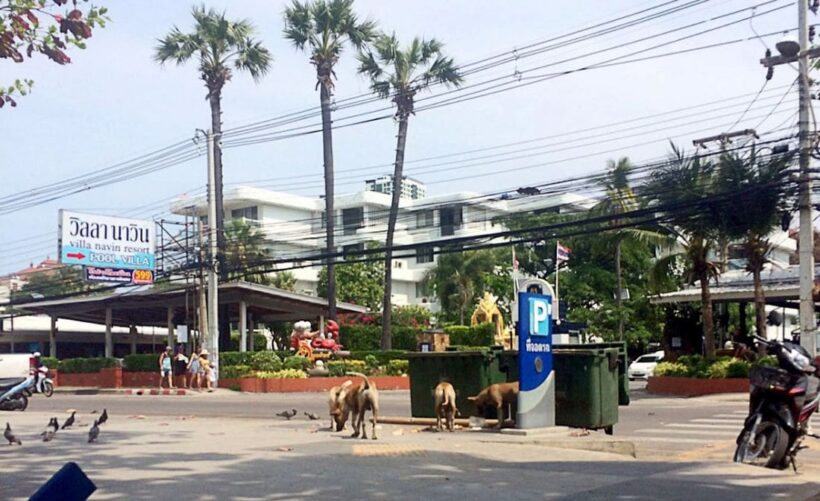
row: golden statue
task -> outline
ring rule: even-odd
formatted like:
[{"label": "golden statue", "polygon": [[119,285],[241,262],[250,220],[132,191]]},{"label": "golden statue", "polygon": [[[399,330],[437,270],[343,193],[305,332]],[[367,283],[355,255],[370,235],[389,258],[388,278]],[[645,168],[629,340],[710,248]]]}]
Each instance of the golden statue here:
[{"label": "golden statue", "polygon": [[495,341],[497,345],[502,345],[507,349],[514,349],[515,347],[510,345],[511,340],[509,334],[505,328],[503,316],[497,305],[497,297],[489,292],[484,292],[483,296],[479,301],[477,306],[471,317],[471,326],[475,326],[482,323],[493,323],[495,326]]}]

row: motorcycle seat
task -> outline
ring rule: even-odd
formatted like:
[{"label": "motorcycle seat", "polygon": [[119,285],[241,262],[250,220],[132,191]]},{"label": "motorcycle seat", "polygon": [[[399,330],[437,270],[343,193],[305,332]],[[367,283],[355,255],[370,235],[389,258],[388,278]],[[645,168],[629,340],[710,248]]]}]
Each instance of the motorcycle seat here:
[{"label": "motorcycle seat", "polygon": [[0,380],[0,392],[5,392],[9,390],[13,387],[20,384],[26,380],[26,378],[5,378]]}]

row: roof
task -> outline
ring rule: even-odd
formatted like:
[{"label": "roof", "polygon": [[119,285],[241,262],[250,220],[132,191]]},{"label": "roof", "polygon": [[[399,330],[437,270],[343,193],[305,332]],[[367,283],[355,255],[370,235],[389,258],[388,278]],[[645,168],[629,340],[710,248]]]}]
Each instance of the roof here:
[{"label": "roof", "polygon": [[[799,300],[799,265],[792,265],[782,269],[771,268],[763,272],[761,276],[761,283],[767,303],[784,305]],[[717,283],[709,288],[712,302],[754,302],[754,285],[751,273],[741,270],[733,270],[721,274]],[[688,302],[701,302],[701,296],[700,285],[688,287],[678,291],[663,293],[651,298],[651,304],[666,304]],[[815,267],[815,300],[817,300],[818,279],[820,278],[820,267]]]},{"label": "roof", "polygon": [[[192,286],[178,286],[164,290],[145,287],[122,289],[110,294],[33,302],[17,305],[21,309],[32,313],[45,314],[79,321],[104,324],[106,308],[111,308],[113,325],[166,326],[168,321],[168,308],[172,308],[174,324],[187,324],[195,309],[196,288]],[[229,317],[237,319],[240,302],[244,302],[256,320],[264,321],[285,320],[302,320],[327,314],[328,306],[326,299],[292,292],[242,281],[219,284],[219,304],[228,306]],[[342,302],[337,304],[337,313],[365,313],[367,308]]]}]

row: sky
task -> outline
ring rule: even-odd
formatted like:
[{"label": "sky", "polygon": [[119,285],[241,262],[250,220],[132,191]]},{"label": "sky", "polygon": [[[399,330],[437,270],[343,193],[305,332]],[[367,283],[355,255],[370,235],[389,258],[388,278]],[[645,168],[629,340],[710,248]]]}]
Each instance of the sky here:
[{"label": "sky", "polygon": [[[796,111],[795,92],[786,93],[796,74],[791,68],[780,66],[742,120],[735,124],[765,82],[765,71],[759,63],[767,44],[773,48],[780,35],[539,80],[536,76],[582,67],[715,28],[710,32],[629,57],[639,58],[778,32],[796,27],[796,6],[785,0],[642,1],[472,0],[416,0],[410,1],[356,0],[354,9],[406,43],[416,36],[439,39],[457,64],[468,64],[492,56],[512,56],[509,62],[466,77],[465,86],[492,79],[517,85],[513,90],[416,113],[409,121],[406,174],[427,183],[429,195],[462,191],[493,192],[603,171],[609,159],[627,156],[638,164],[666,156],[670,140],[691,149],[691,139],[759,125],[758,133],[793,124]],[[194,63],[160,66],[152,59],[157,41],[175,25],[184,31],[192,29],[191,3],[178,0],[96,0],[94,4],[108,6],[111,23],[95,31],[86,50],[71,50],[72,65],[59,66],[39,56],[20,65],[0,59],[0,85],[21,77],[35,80],[34,92],[0,111],[0,199],[112,165],[194,136],[196,129],[210,126],[210,110]],[[56,254],[58,209],[66,209],[142,218],[167,218],[171,199],[203,190],[208,177],[204,155],[176,166],[0,216],[0,276]],[[247,18],[256,26],[258,38],[275,58],[269,73],[256,83],[249,75],[236,73],[223,92],[223,126],[227,129],[319,107],[314,67],[282,36],[284,1],[205,1],[233,19]],[[323,193],[321,134],[226,149],[223,154],[226,189],[239,184],[313,196]],[[362,190],[366,179],[389,172],[395,149],[396,122],[386,119],[334,131],[337,194]],[[603,27],[559,40],[563,42],[592,32],[597,35],[525,58],[526,46],[660,4],[692,7],[608,34]],[[337,68],[336,100],[368,94],[368,81],[356,72],[355,52],[346,50]],[[546,137],[525,145],[444,159],[455,160],[497,153],[496,162],[439,165],[443,160],[423,162],[419,159]],[[377,109],[386,102],[336,112],[336,117]],[[516,154],[519,149],[548,145],[546,149]],[[642,122],[633,119],[668,112],[672,113]],[[747,8],[758,4],[753,22],[744,19],[752,13]],[[295,125],[315,125],[314,118]]]}]

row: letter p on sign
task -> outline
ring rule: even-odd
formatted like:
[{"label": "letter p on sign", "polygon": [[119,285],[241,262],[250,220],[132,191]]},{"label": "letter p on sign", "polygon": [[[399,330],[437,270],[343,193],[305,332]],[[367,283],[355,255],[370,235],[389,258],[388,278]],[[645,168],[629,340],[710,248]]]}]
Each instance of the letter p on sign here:
[{"label": "letter p on sign", "polygon": [[545,300],[540,298],[529,298],[529,330],[530,335],[541,336],[547,336],[549,333],[549,329],[551,318],[551,304]]}]

